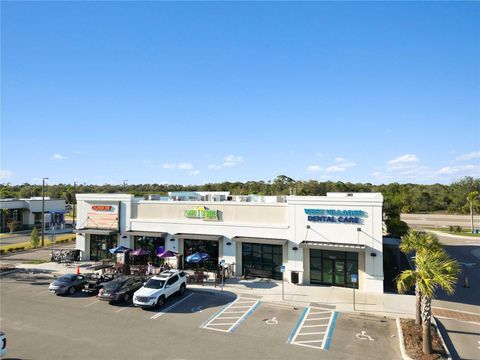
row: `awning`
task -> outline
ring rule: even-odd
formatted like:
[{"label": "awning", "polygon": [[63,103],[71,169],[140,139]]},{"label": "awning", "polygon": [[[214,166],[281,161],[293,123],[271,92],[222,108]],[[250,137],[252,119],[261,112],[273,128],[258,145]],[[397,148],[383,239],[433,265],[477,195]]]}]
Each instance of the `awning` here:
[{"label": "awning", "polygon": [[167,233],[163,232],[158,232],[140,231],[128,231],[127,230],[126,235],[133,236],[139,236],[158,237],[165,237]]},{"label": "awning", "polygon": [[81,229],[77,229],[73,230],[74,233],[81,234],[89,234],[106,235],[110,235],[117,234],[119,230],[111,229],[83,228]]},{"label": "awning", "polygon": [[299,247],[304,248],[321,248],[326,247],[339,248],[356,249],[360,249],[364,250],[365,249],[365,245],[361,244],[345,243],[325,242],[313,241],[302,241],[299,245]]},{"label": "awning", "polygon": [[271,244],[282,245],[286,243],[287,239],[270,238],[250,237],[243,237],[237,236],[232,238],[233,241],[238,242],[254,243],[267,244]]},{"label": "awning", "polygon": [[220,241],[223,237],[222,235],[218,235],[198,234],[178,233],[173,235],[175,238],[180,239],[200,240],[215,241]]}]

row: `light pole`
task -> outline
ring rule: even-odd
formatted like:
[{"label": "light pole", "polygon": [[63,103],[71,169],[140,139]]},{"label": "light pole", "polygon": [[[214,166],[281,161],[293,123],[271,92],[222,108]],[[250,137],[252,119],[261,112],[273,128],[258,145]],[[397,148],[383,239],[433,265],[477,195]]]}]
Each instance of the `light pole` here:
[{"label": "light pole", "polygon": [[44,246],[44,242],[45,224],[45,180],[47,180],[50,178],[42,178],[42,223],[41,242],[43,248]]},{"label": "light pole", "polygon": [[76,197],[75,199],[76,191],[76,183],[74,180],[73,187],[73,221],[73,225],[72,223],[74,230],[76,227]]},{"label": "light pole", "polygon": [[128,180],[124,180],[123,183],[123,189],[125,192],[126,188],[126,184]]}]

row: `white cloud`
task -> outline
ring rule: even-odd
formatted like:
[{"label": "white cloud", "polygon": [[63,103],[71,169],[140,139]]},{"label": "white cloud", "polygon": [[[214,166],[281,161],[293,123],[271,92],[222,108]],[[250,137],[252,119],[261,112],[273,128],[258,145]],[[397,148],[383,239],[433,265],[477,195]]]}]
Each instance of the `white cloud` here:
[{"label": "white cloud", "polygon": [[189,175],[195,176],[201,173],[200,172],[199,170],[194,170],[190,172],[189,171]]},{"label": "white cloud", "polygon": [[53,160],[57,160],[59,161],[67,159],[67,158],[59,154],[55,154],[50,158]]},{"label": "white cloud", "polygon": [[346,162],[334,165],[333,165],[329,167],[325,170],[325,174],[326,173],[343,172],[348,168],[355,166],[356,164],[352,162]]},{"label": "white cloud", "polygon": [[207,168],[216,170],[220,169],[224,167],[231,167],[243,162],[244,162],[244,158],[242,156],[234,155],[229,155],[224,157],[224,161],[221,165],[217,165],[213,164],[209,165]]},{"label": "white cloud", "polygon": [[436,174],[440,175],[447,174],[453,174],[458,172],[458,168],[447,166],[445,166],[436,172]]},{"label": "white cloud", "polygon": [[311,165],[309,166],[308,166],[306,170],[310,172],[318,172],[323,170],[323,167],[322,167],[318,165]]},{"label": "white cloud", "polygon": [[389,161],[388,162],[389,165],[395,165],[399,164],[400,165],[413,163],[417,163],[420,161],[419,160],[415,155],[411,154],[407,154],[405,155],[399,156],[396,158]]},{"label": "white cloud", "polygon": [[341,157],[337,157],[333,160],[336,162],[345,162],[346,160],[345,158]]},{"label": "white cloud", "polygon": [[12,178],[13,177],[13,173],[9,170],[0,170],[0,179],[7,180]]},{"label": "white cloud", "polygon": [[193,165],[190,163],[182,163],[178,164],[178,169],[181,170],[189,170],[193,169]]},{"label": "white cloud", "polygon": [[468,164],[464,165],[458,166],[447,166],[443,167],[437,171],[436,170],[435,175],[439,176],[446,175],[460,174],[463,176],[480,176],[480,165]]},{"label": "white cloud", "polygon": [[456,156],[456,160],[463,161],[470,160],[478,158],[480,158],[480,151],[474,151],[472,152],[458,156],[457,158]]},{"label": "white cloud", "polygon": [[224,160],[225,163],[235,163],[244,162],[244,158],[241,156],[231,155],[229,155],[225,157]]},{"label": "white cloud", "polygon": [[316,153],[315,155],[319,157],[323,157],[323,153]]},{"label": "white cloud", "polygon": [[172,169],[176,168],[177,165],[174,163],[166,163],[162,165],[162,168],[167,169]]},{"label": "white cloud", "polygon": [[172,163],[166,163],[162,165],[162,168],[166,169],[170,169],[187,170],[191,170],[195,167],[190,163],[178,163],[180,164]]}]

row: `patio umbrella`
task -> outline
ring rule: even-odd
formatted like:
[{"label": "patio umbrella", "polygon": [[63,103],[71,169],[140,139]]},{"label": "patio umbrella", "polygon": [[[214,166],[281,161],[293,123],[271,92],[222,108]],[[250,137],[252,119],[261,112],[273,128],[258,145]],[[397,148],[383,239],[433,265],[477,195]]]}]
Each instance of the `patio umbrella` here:
[{"label": "patio umbrella", "polygon": [[138,249],[134,250],[132,254],[135,256],[140,256],[149,255],[149,252],[146,250],[139,248],[141,249]]},{"label": "patio umbrella", "polygon": [[178,254],[169,250],[168,250],[166,251],[165,251],[159,254],[157,254],[157,257],[163,258],[172,257],[176,256]]},{"label": "patio umbrella", "polygon": [[207,253],[197,252],[185,258],[188,263],[197,263],[208,260],[210,257]]},{"label": "patio umbrella", "polygon": [[132,250],[122,245],[120,246],[118,246],[114,248],[110,249],[109,250],[110,253],[113,254],[121,253],[129,250]]}]

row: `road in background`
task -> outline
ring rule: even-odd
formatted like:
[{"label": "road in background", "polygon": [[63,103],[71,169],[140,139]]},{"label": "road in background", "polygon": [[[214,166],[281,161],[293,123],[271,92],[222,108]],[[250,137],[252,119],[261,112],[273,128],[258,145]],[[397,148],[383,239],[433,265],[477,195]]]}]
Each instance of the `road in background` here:
[{"label": "road in background", "polygon": [[[411,226],[436,227],[461,226],[465,228],[470,228],[470,215],[459,215],[437,214],[401,214],[401,220],[407,222]],[[480,216],[475,214],[474,218],[474,222],[476,228],[480,228]]]}]

